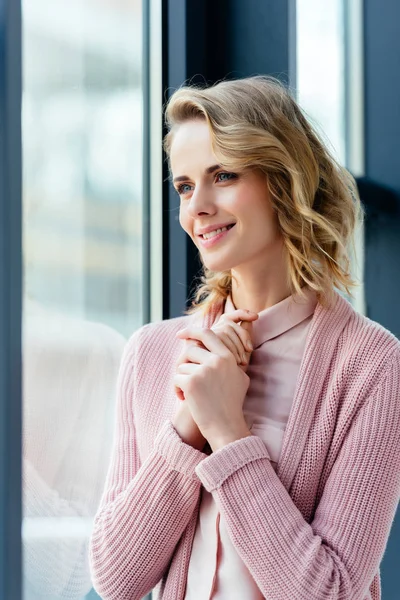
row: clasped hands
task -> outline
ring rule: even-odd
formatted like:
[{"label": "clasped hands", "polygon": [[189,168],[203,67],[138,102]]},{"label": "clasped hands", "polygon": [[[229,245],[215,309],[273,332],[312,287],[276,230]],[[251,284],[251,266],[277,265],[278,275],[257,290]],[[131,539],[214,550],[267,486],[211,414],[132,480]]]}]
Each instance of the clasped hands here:
[{"label": "clasped hands", "polygon": [[183,401],[174,418],[173,423],[183,440],[202,451],[207,440],[213,452],[234,440],[250,435],[243,413],[243,403],[249,386],[250,380],[246,372],[251,353],[253,348],[251,342],[252,322],[258,319],[258,313],[241,309],[223,315],[211,329],[193,327],[184,329],[177,333],[177,337],[186,341],[185,347],[178,360],[174,383],[177,396]]}]

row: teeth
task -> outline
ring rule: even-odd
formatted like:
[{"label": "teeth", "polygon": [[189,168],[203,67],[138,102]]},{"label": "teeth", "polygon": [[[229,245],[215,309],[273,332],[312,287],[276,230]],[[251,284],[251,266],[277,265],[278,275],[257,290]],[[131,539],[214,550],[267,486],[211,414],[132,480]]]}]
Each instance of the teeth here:
[{"label": "teeth", "polygon": [[215,236],[224,231],[228,230],[228,227],[223,227],[211,232],[202,235],[204,239],[209,239]]}]

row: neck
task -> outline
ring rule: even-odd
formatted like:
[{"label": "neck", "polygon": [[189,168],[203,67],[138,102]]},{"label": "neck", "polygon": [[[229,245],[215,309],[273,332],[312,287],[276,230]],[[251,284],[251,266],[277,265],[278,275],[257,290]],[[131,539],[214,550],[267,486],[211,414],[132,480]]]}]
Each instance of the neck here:
[{"label": "neck", "polygon": [[282,260],[277,260],[270,264],[263,264],[261,268],[257,269],[252,269],[247,265],[242,265],[238,268],[232,269],[232,290],[231,295],[233,303],[237,309],[247,309],[258,313],[276,304],[291,295],[288,273],[285,260],[282,256]]}]

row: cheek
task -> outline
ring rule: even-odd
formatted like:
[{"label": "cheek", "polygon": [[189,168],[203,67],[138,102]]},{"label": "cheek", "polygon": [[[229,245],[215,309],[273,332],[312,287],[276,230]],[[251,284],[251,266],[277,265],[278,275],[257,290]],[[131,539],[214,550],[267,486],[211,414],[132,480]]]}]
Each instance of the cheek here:
[{"label": "cheek", "polygon": [[[226,190],[226,194],[224,199],[232,212],[239,215],[242,215],[246,213],[248,208],[249,202],[249,193],[245,186],[238,186]],[[250,196],[250,204],[251,202],[251,194]]]},{"label": "cheek", "polygon": [[181,205],[179,209],[179,222],[182,228],[186,230],[186,220],[184,212],[182,209]]},{"label": "cheek", "polygon": [[182,228],[186,233],[192,237],[192,233],[191,229],[192,225],[191,223],[192,219],[191,220],[182,208],[183,207],[180,207],[179,214],[179,222]]},{"label": "cheek", "polygon": [[269,205],[256,199],[254,202],[248,202],[245,219],[254,232],[254,236],[258,238],[260,236],[266,238],[271,241],[280,238],[281,234],[278,221],[277,216],[271,205]]}]

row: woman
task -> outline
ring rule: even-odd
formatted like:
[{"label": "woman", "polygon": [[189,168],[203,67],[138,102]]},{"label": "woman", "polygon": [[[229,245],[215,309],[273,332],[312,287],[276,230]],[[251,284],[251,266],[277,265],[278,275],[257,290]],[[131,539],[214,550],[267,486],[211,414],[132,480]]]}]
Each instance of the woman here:
[{"label": "woman", "polygon": [[133,334],[126,347],[120,368],[114,453],[104,494],[95,521],[90,550],[94,586],[104,599],[139,599],[155,587],[155,597],[164,600],[212,599],[361,600],[381,598],[379,569],[398,503],[400,484],[400,341],[382,326],[357,313],[337,289],[348,292],[352,284],[347,249],[363,213],[352,178],[334,162],[285,88],[275,80],[259,76],[236,81],[225,81],[205,89],[184,86],[173,94],[165,111],[169,130],[165,142],[173,182],[180,197],[180,223],[199,249],[204,268],[203,278],[189,315],[145,326]]}]

